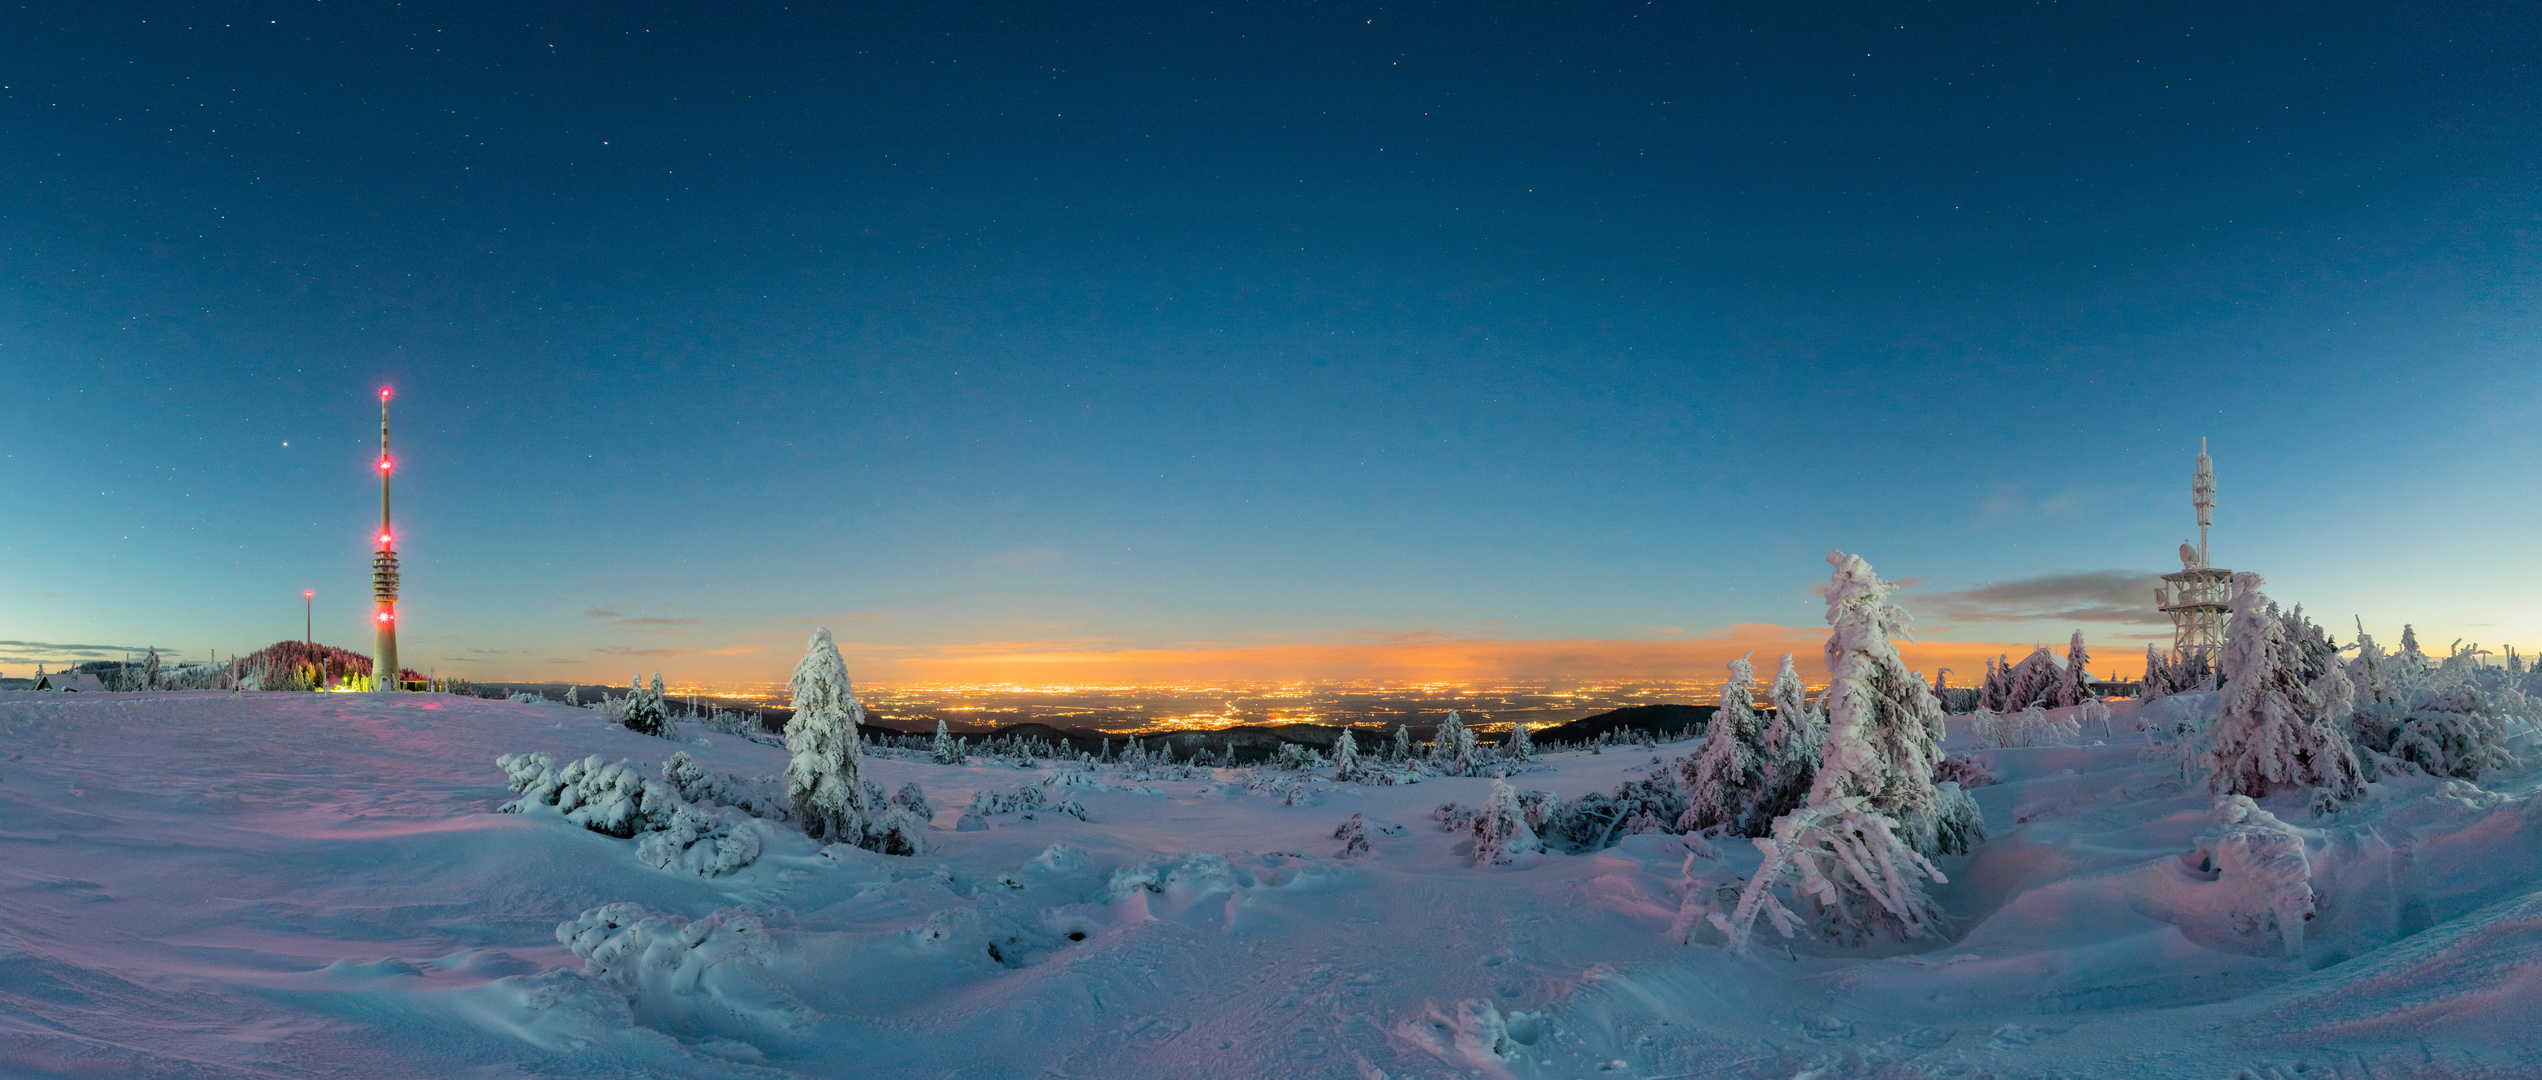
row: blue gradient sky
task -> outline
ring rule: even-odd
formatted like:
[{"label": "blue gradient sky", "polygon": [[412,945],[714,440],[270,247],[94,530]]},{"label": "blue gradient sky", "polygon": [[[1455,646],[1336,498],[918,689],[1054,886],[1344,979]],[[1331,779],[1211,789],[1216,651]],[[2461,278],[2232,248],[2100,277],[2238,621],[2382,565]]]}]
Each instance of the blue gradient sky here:
[{"label": "blue gradient sky", "polygon": [[869,678],[1085,677],[1125,650],[1208,677],[1319,672],[1245,665],[1246,646],[1580,642],[1501,674],[1617,675],[1660,642],[1814,625],[1830,547],[1912,579],[1936,641],[2059,642],[2076,625],[2129,667],[2154,625],[2075,616],[2048,580],[2031,621],[1944,594],[2081,572],[2170,568],[2198,437],[2211,437],[2223,489],[2215,556],[2341,626],[2542,645],[2536,573],[2537,276],[2542,274],[2542,15],[2509,6],[2209,5],[1473,5],[483,5],[318,3],[26,7],[0,15],[0,501],[0,672],[74,655],[60,645],[242,650],[300,632],[300,590],[319,591],[318,637],[362,648],[374,387],[396,385],[409,664],[500,678],[779,680],[810,622],[832,622]]}]

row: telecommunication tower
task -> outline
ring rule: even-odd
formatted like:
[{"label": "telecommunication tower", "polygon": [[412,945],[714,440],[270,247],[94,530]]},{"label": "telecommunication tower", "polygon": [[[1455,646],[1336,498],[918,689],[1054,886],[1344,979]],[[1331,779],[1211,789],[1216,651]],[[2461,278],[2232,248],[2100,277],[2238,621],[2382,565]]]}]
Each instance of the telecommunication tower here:
[{"label": "telecommunication tower", "polygon": [[375,610],[375,635],[373,684],[375,690],[392,691],[401,690],[396,631],[396,609],[400,578],[390,517],[390,480],[392,465],[389,448],[388,404],[392,391],[381,388],[380,450],[377,465],[380,481],[380,520],[372,576]]},{"label": "telecommunication tower", "polygon": [[2200,532],[2195,548],[2184,542],[2179,551],[2183,569],[2161,576],[2170,586],[2155,590],[2159,609],[2169,615],[2175,627],[2174,657],[2182,661],[2201,656],[2208,671],[2215,671],[2229,614],[2228,585],[2232,571],[2212,566],[2208,556],[2208,535],[2216,500],[2212,462],[2203,436],[2193,479],[2193,500]]}]

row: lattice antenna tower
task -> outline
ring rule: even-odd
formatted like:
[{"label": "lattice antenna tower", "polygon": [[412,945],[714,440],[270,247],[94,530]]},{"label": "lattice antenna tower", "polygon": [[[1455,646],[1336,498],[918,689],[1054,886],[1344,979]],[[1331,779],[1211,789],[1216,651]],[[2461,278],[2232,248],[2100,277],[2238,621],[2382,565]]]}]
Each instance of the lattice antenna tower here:
[{"label": "lattice antenna tower", "polygon": [[2207,452],[2206,439],[2202,437],[2192,484],[2193,501],[2200,533],[2195,548],[2184,541],[2179,552],[2183,567],[2179,572],[2162,575],[2169,586],[2156,592],[2159,609],[2169,615],[2175,627],[2174,659],[2179,662],[2202,657],[2206,671],[2215,672],[2229,615],[2228,584],[2232,571],[2213,566],[2209,558],[2209,534],[2216,502],[2216,488],[2212,460]]}]

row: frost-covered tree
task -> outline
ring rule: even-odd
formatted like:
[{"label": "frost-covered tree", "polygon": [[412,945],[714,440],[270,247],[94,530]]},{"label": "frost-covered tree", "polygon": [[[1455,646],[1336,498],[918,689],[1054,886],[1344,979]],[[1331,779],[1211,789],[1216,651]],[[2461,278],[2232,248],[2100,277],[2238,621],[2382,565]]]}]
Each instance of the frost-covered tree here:
[{"label": "frost-covered tree", "polygon": [[1979,709],[1998,713],[2006,707],[2008,670],[2007,657],[1999,657],[1988,661],[1986,674],[1981,682],[1977,705]]},{"label": "frost-covered tree", "polygon": [[1409,762],[1412,758],[1412,743],[1407,726],[1399,721],[1393,734],[1394,759],[1399,762]]},{"label": "frost-covered tree", "polygon": [[161,671],[161,660],[154,647],[150,647],[141,666],[138,689],[147,690],[155,690],[159,687]]},{"label": "frost-covered tree", "polygon": [[1349,728],[1345,727],[1339,731],[1334,750],[1334,780],[1347,782],[1357,779],[1361,767],[1354,736]]},{"label": "frost-covered tree", "polygon": [[1542,850],[1541,841],[1531,828],[1516,791],[1502,779],[1494,778],[1489,804],[1478,811],[1471,824],[1474,862],[1479,866],[1510,863],[1517,853]]},{"label": "frost-covered tree", "polygon": [[2048,647],[2041,645],[2008,672],[2003,701],[1995,711],[2012,711],[2032,705],[2050,702],[2064,676]]},{"label": "frost-covered tree", "polygon": [[1815,904],[1820,928],[1849,938],[1878,930],[1910,937],[1933,933],[1943,914],[1923,889],[1923,880],[1945,881],[1929,856],[1964,851],[1984,836],[1982,817],[1956,783],[1933,781],[1943,732],[1941,710],[1920,675],[1907,668],[1890,639],[1907,631],[1907,615],[1887,600],[1894,589],[1857,556],[1830,552],[1832,572],[1826,595],[1831,634],[1826,647],[1830,682],[1824,697],[1828,722],[1819,768],[1805,806],[1775,820],[1771,836],[1757,841],[1765,857],[1732,913],[1714,923],[1741,949],[1757,914],[1766,914],[1787,937],[1801,922],[1774,892],[1785,887]]},{"label": "frost-covered tree", "polygon": [[1689,807],[1677,823],[1680,829],[1688,832],[1717,828],[1742,837],[1763,835],[1772,818],[1767,813],[1768,779],[1759,760],[1764,732],[1752,704],[1756,683],[1751,662],[1744,656],[1729,663],[1730,676],[1708,726],[1706,739],[1698,751],[1676,761],[1677,780]]},{"label": "frost-covered tree", "polygon": [[2072,635],[2064,669],[2049,697],[2049,707],[2072,707],[2097,697],[2092,687],[2089,669],[2090,657],[2081,631],[2077,630]]},{"label": "frost-covered tree", "polygon": [[1787,813],[1803,804],[1815,778],[1825,731],[1824,717],[1807,700],[1806,688],[1796,670],[1793,654],[1783,655],[1768,698],[1774,714],[1763,735],[1760,748],[1760,767],[1765,775],[1768,797],[1765,810],[1769,818]]},{"label": "frost-covered tree", "polygon": [[789,796],[795,816],[809,837],[853,844],[864,843],[872,820],[863,785],[859,733],[863,710],[853,693],[848,673],[828,627],[815,628],[790,681],[793,714],[784,728],[790,757],[786,772]]},{"label": "frost-covered tree", "polygon": [[[935,764],[948,765],[959,762],[960,755],[945,721],[940,716],[931,747],[931,759]],[[1106,739],[1106,748],[1108,752],[1109,743]]]},{"label": "frost-covered tree", "polygon": [[1502,757],[1515,762],[1531,761],[1535,755],[1528,722],[1520,721],[1514,724],[1502,747]]},{"label": "frost-covered tree", "polygon": [[2232,615],[2221,660],[2226,680],[2219,703],[2219,714],[2195,746],[2195,760],[2209,769],[2207,785],[2211,793],[2260,797],[2279,787],[2308,787],[2336,800],[2355,793],[2364,779],[2349,743],[2346,718],[2334,720],[2324,712],[2321,697],[2303,676],[2303,659],[2275,605],[2260,590],[2264,582],[2258,574],[2245,571],[2233,575]]},{"label": "frost-covered tree", "polygon": [[2165,656],[2152,644],[2148,643],[2138,693],[2139,700],[2148,701],[2169,695],[2171,691]]},{"label": "frost-covered tree", "polygon": [[1474,742],[1471,730],[1464,725],[1458,712],[1451,709],[1434,735],[1432,754],[1442,771],[1451,776],[1470,776],[1475,763],[1473,752]]},{"label": "frost-covered tree", "polygon": [[1867,798],[1869,808],[1894,818],[1918,851],[1927,855],[1960,853],[1984,834],[1973,804],[1953,785],[1937,790],[1931,768],[1941,760],[1942,715],[1922,677],[1906,667],[1890,639],[1904,635],[1910,622],[1904,612],[1886,601],[1894,586],[1878,577],[1860,557],[1831,552],[1832,576],[1827,600],[1832,634],[1826,647],[1831,684],[1822,696],[1828,724],[1809,804],[1817,805],[1848,797]]},{"label": "frost-covered tree", "polygon": [[621,723],[630,730],[642,734],[666,738],[671,732],[661,677],[657,672],[652,686],[648,689],[639,674],[631,678],[631,689],[621,714]]}]

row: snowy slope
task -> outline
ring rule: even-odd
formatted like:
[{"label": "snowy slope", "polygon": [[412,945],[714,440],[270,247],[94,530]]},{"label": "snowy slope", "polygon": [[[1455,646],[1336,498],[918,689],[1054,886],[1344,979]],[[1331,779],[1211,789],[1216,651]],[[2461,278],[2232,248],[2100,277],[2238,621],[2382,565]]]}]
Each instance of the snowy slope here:
[{"label": "snowy slope", "polygon": [[[1994,838],[1971,857],[1943,862],[1957,939],[1843,951],[1762,933],[1752,956],[1731,955],[1695,915],[1757,858],[1750,849],[1644,834],[1597,855],[1523,855],[1510,867],[1472,868],[1429,811],[1485,801],[1489,779],[1437,779],[1402,787],[1313,784],[1295,801],[1245,789],[1242,774],[1073,789],[1089,816],[998,814],[987,831],[955,831],[973,791],[1010,792],[1042,775],[1013,766],[868,759],[868,775],[892,790],[915,779],[937,811],[929,855],[905,859],[816,844],[778,826],[759,861],[723,878],[653,869],[622,841],[538,812],[511,815],[497,755],[521,750],[657,764],[684,748],[712,772],[777,774],[783,752],[712,733],[677,744],[612,728],[585,709],[426,695],[0,693],[0,1073],[12,1076],[1633,1076],[2542,1076],[2542,809],[2531,773],[2487,785],[2391,782],[2336,819],[2267,803],[2297,834],[2320,899],[2298,950],[2249,915],[2253,892],[2197,866],[2213,802],[2144,749],[2125,708],[2105,744],[1977,752],[2004,782],[1975,790]],[[1651,752],[1552,755],[1512,783],[1574,797],[1652,773]],[[1343,861],[1333,829],[1355,812],[1377,824],[1372,856]],[[578,920],[602,950],[587,964],[556,932]]]}]

